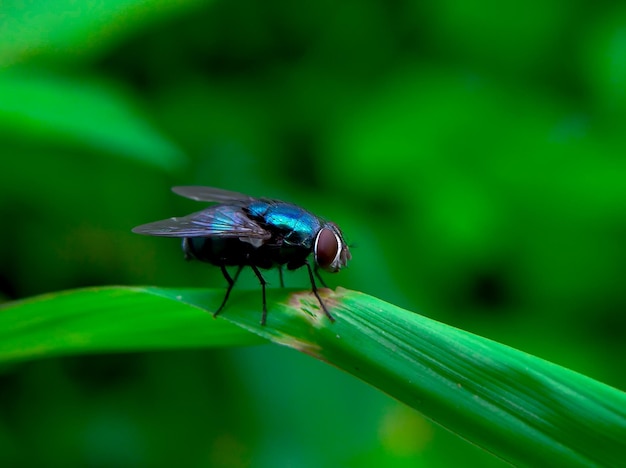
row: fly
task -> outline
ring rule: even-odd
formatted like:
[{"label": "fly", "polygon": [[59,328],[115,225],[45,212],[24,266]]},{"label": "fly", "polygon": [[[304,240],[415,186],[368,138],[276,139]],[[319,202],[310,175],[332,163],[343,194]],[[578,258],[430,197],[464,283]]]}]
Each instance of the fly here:
[{"label": "fly", "polygon": [[[213,315],[217,316],[223,309],[243,267],[250,266],[261,284],[263,304],[261,324],[265,325],[267,317],[266,296],[266,282],[259,269],[278,268],[281,286],[283,282],[282,267],[286,265],[288,270],[296,270],[306,265],[311,284],[312,290],[325,314],[331,321],[335,320],[320,297],[314,278],[314,272],[322,285],[327,287],[319,274],[319,269],[334,273],[346,266],[351,257],[348,247],[338,226],[322,219],[296,205],[277,200],[251,197],[240,193],[202,186],[183,186],[171,188],[176,194],[198,201],[217,203],[203,210],[181,217],[175,217],[138,226],[133,229],[134,233],[154,236],[182,238],[182,248],[187,259],[196,259],[219,267],[228,284],[222,303]],[[237,269],[233,279],[226,269],[236,265]],[[310,264],[308,258],[313,253],[314,269]]]}]

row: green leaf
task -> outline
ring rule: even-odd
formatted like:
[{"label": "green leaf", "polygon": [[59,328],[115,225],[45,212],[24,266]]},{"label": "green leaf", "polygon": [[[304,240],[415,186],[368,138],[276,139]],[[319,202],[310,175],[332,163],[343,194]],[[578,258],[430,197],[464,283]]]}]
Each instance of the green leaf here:
[{"label": "green leaf", "polygon": [[86,79],[77,80],[53,74],[16,69],[0,73],[0,130],[13,135],[22,135],[25,140],[49,141],[76,144],[101,152],[107,152],[114,156],[137,161],[169,171],[181,169],[187,161],[180,149],[151,126],[148,119],[132,103],[128,96],[111,86]]},{"label": "green leaf", "polygon": [[[153,288],[100,288],[45,296],[7,305],[0,309],[0,362],[71,352],[85,352],[159,348],[163,347],[244,343],[245,339],[230,322],[280,344],[291,347],[341,368],[416,409],[453,432],[504,459],[517,464],[585,466],[622,464],[626,448],[626,394],[587,377],[530,355],[399,308],[367,295],[342,289],[336,291],[322,290],[323,300],[337,319],[334,324],[323,314],[315,298],[309,293],[295,293],[285,290],[268,290],[269,310],[267,327],[260,326],[259,291],[235,292],[222,316],[225,320],[213,320],[201,310],[215,310],[224,291],[188,290],[168,290]],[[220,333],[232,333],[222,342],[217,342]]]},{"label": "green leaf", "polygon": [[259,326],[255,317],[238,307],[233,307],[223,317],[273,341],[291,347],[334,365],[358,377],[408,405],[460,436],[510,462],[537,466],[560,465],[570,466],[621,465],[626,451],[626,394],[575,372],[506,346],[407,311],[365,294],[339,288],[335,293],[325,290],[324,300],[338,320],[332,325],[323,315],[315,298],[308,294],[294,294],[270,312],[267,328]]},{"label": "green leaf", "polygon": [[205,3],[198,0],[189,0],[172,2],[161,0],[118,0],[78,2],[71,0],[57,0],[42,2],[27,2],[11,0],[3,0],[0,25],[0,66],[6,66],[42,54],[53,55],[64,60],[102,49],[110,43],[117,41],[134,30],[143,27],[161,18],[170,18],[174,14]]},{"label": "green leaf", "polygon": [[[88,353],[156,350],[161,349],[179,349],[216,346],[258,344],[266,341],[224,320],[217,320],[196,305],[187,303],[181,299],[175,291],[166,291],[153,288],[111,287],[99,287],[44,295],[0,306],[0,364],[53,356]],[[193,296],[197,304],[212,304],[222,299],[223,291],[204,291]]]}]

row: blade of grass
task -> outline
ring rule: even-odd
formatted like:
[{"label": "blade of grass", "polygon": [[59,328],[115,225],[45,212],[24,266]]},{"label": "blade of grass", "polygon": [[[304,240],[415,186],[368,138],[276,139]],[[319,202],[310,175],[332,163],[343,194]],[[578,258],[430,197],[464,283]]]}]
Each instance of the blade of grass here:
[{"label": "blade of grass", "polygon": [[46,357],[74,354],[171,349],[258,344],[266,341],[226,321],[216,320],[205,311],[208,305],[219,304],[223,296],[223,291],[204,291],[194,296],[196,303],[202,305],[204,310],[198,310],[198,305],[185,304],[175,292],[164,297],[162,290],[155,288],[129,287],[100,287],[48,294],[25,300],[0,305],[0,365]]},{"label": "blade of grass", "polygon": [[61,142],[68,144],[82,146],[120,158],[133,161],[168,171],[178,171],[186,165],[187,159],[180,149],[155,128],[127,94],[109,84],[84,78],[77,80],[63,76],[30,69],[11,69],[0,74],[0,130],[29,140],[35,138],[40,141]]},{"label": "blade of grass", "polygon": [[235,301],[223,317],[275,342],[298,350],[343,369],[416,409],[429,418],[471,442],[512,463],[539,466],[617,466],[623,464],[626,451],[626,394],[618,390],[577,373],[528,354],[399,308],[373,297],[339,288],[337,292],[324,290],[324,301],[338,321],[333,324],[326,319],[315,298],[308,294],[295,294],[270,310],[267,328],[259,326],[257,317],[245,312]]},{"label": "blade of grass", "polygon": [[104,2],[76,2],[72,0],[56,0],[52,2],[34,2],[8,1],[2,2],[2,13],[0,25],[0,67],[4,67],[42,55],[66,61],[79,59],[99,52],[119,42],[122,38],[163,19],[170,19],[175,15],[184,14],[194,8],[206,6],[207,2],[196,0],[180,0],[175,2],[159,0],[111,0]]},{"label": "blade of grass", "polygon": [[287,290],[267,291],[270,307],[267,327],[260,326],[259,291],[235,292],[222,316],[227,320],[212,320],[200,310],[215,310],[224,291],[188,290],[170,290],[154,288],[96,288],[32,299],[0,308],[0,362],[74,352],[87,352],[242,343],[246,340],[232,325],[223,332],[235,334],[221,342],[213,334],[223,333],[215,329],[231,322],[262,337],[293,348],[330,363],[356,376],[420,411],[427,417],[498,456],[517,465],[619,466],[626,451],[626,394],[582,375],[522,352],[407,311],[361,293],[340,289],[335,292],[323,290],[324,301],[338,321],[332,323],[323,315],[315,298],[310,293],[291,293]]}]

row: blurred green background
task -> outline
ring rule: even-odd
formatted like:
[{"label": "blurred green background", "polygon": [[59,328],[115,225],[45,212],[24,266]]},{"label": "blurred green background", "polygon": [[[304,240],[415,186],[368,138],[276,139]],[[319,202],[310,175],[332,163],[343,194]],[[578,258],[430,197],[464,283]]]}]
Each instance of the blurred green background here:
[{"label": "blurred green background", "polygon": [[[350,268],[326,279],[330,284],[355,289],[556,362],[625,390],[626,315],[626,8],[618,2],[545,0],[527,2],[370,0],[339,2],[144,0],[27,2],[4,0],[0,5],[0,298],[9,300],[61,289],[107,284],[224,287],[220,271],[198,263],[184,263],[178,241],[131,235],[132,226],[197,210],[203,206],[174,196],[171,185],[207,185],[292,201],[338,223],[353,246]],[[295,352],[269,345],[245,349],[205,350],[53,359],[6,368],[0,378],[0,466],[298,466],[501,466],[499,461],[423,419],[420,415],[347,375]],[[287,286],[308,288],[305,271],[286,275]],[[251,272],[244,273],[239,288],[259,288]],[[276,287],[277,274],[270,272],[267,279]]]}]

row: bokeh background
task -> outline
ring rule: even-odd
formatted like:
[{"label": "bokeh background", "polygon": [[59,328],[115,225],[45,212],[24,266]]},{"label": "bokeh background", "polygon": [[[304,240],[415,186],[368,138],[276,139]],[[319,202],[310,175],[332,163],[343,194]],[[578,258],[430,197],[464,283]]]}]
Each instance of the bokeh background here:
[{"label": "bokeh background", "polygon": [[[293,201],[339,224],[353,246],[353,263],[327,282],[363,292],[554,361],[624,390],[626,347],[626,9],[621,2],[542,0],[499,2],[488,0],[293,2],[285,0],[193,1],[126,0],[29,2],[5,0],[0,3],[0,292],[3,301],[87,285],[144,284],[179,287],[223,287],[221,273],[205,265],[183,262],[178,241],[131,235],[132,226],[202,208],[169,192],[171,185],[207,185]],[[4,369],[0,381],[0,466],[300,466],[501,466],[501,462],[423,419],[420,415],[337,370],[289,350],[268,346],[243,349],[205,350],[53,359]],[[303,271],[286,277],[289,287],[309,287]],[[251,274],[244,274],[240,288],[259,287]]]}]

